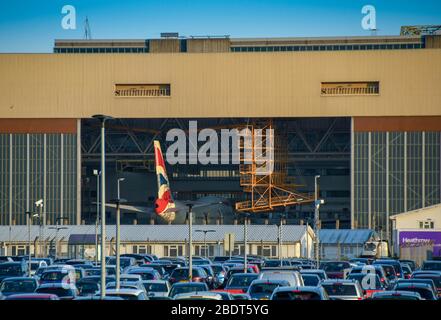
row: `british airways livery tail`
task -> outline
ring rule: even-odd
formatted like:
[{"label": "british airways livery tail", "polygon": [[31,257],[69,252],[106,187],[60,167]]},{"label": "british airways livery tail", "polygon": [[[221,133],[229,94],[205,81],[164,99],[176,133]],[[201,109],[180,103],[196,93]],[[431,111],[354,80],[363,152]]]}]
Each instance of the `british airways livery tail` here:
[{"label": "british airways livery tail", "polygon": [[157,179],[158,191],[158,196],[155,202],[155,213],[168,222],[172,222],[175,218],[176,205],[172,197],[168,179],[164,160],[159,141],[155,140],[154,142],[155,162]]}]

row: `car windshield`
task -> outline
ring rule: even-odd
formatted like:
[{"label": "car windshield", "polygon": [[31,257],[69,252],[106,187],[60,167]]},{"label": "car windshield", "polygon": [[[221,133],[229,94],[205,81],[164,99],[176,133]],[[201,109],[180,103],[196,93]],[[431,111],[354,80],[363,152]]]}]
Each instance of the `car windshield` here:
[{"label": "car windshield", "polygon": [[1,292],[16,293],[29,293],[34,292],[37,286],[36,285],[35,281],[29,280],[6,280],[1,283],[0,290]]},{"label": "car windshield", "polygon": [[329,296],[357,296],[357,293],[355,285],[351,284],[346,284],[348,285],[342,284],[322,284],[323,287],[327,292]]},{"label": "car windshield", "polygon": [[314,275],[302,275],[302,276],[304,283],[305,286],[317,286],[320,281],[320,278],[318,276]]},{"label": "car windshield", "polygon": [[224,267],[216,265],[212,265],[211,268],[213,269],[214,273],[218,274],[219,273],[225,270],[222,268]]},{"label": "car windshield", "polygon": [[256,279],[257,275],[247,275],[245,276],[233,276],[229,281],[227,287],[248,287],[251,283],[252,281]]},{"label": "car windshield", "polygon": [[253,284],[250,288],[250,293],[255,294],[271,294],[274,290],[276,288],[280,285],[276,283],[263,283],[261,284]]},{"label": "car windshield", "polygon": [[0,275],[19,275],[21,271],[21,266],[19,265],[1,265],[0,263]]},{"label": "car windshield", "polygon": [[314,292],[310,292],[294,291],[290,292],[286,291],[281,291],[283,292],[277,292],[274,296],[273,300],[321,300],[321,299],[320,295]]},{"label": "car windshield", "polygon": [[436,270],[441,271],[441,262],[424,262],[422,268],[420,269],[425,270]]},{"label": "car windshield", "polygon": [[[120,266],[123,268],[125,268],[131,265],[131,259],[129,258],[125,258],[125,260],[122,256],[120,259]],[[112,265],[116,265],[116,258],[112,257],[110,258],[108,258],[107,263]]]},{"label": "car windshield", "polygon": [[96,283],[90,282],[85,282],[83,283],[78,283],[77,286],[79,291],[84,294],[85,293],[94,293],[98,290],[98,286]]},{"label": "car windshield", "polygon": [[166,292],[168,291],[167,286],[166,284],[160,283],[144,283],[145,290],[148,292]]},{"label": "car windshield", "polygon": [[64,278],[68,276],[68,273],[66,272],[54,271],[46,271],[48,272],[44,272],[41,277],[41,280],[46,281],[60,281],[64,279]]}]

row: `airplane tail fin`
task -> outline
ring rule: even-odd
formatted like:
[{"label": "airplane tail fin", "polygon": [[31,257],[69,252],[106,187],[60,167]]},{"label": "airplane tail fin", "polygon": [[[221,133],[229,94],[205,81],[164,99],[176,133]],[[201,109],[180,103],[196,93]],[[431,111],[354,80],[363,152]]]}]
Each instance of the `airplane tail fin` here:
[{"label": "airplane tail fin", "polygon": [[155,163],[157,180],[158,190],[158,194],[157,198],[155,202],[155,212],[160,216],[169,222],[175,219],[175,213],[173,209],[177,206],[176,205],[173,200],[170,187],[169,182],[166,171],[165,163],[161,149],[160,142],[156,140],[154,141]]}]

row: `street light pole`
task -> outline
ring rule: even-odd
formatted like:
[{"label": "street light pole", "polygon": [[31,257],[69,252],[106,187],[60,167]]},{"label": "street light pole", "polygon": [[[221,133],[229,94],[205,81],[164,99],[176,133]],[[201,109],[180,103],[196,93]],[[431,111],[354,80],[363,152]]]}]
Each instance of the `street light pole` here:
[{"label": "street light pole", "polygon": [[95,230],[95,263],[97,266],[98,262],[98,229],[100,212],[100,178],[101,172],[96,169],[92,171],[97,178],[97,202],[96,211]]},{"label": "street light pole", "polygon": [[244,273],[247,273],[248,264],[247,263],[247,245],[248,247],[247,239],[247,235],[248,215],[250,214],[246,213],[244,215]]},{"label": "street light pole", "polygon": [[119,290],[120,288],[120,205],[121,201],[120,194],[120,182],[125,180],[125,178],[118,178],[117,183],[117,193],[116,214],[116,289]]},{"label": "street light pole", "polygon": [[31,277],[31,216],[31,212],[27,211],[26,214],[27,218],[28,230],[28,276]]},{"label": "street light pole", "polygon": [[192,267],[192,245],[193,247],[192,240],[192,210],[193,204],[187,204],[188,210],[188,219],[189,245],[188,257],[189,261],[189,280],[191,283],[193,278]]},{"label": "street light pole", "polygon": [[106,294],[106,263],[105,259],[106,255],[105,249],[106,229],[105,205],[106,204],[105,197],[105,125],[105,121],[113,118],[108,116],[102,115],[95,115],[92,117],[101,121],[101,272],[100,295],[101,299],[104,299]]},{"label": "street light pole", "polygon": [[319,223],[320,219],[319,218],[319,208],[323,201],[318,199],[318,185],[317,181],[320,177],[320,175],[316,175],[314,179],[314,185],[315,195],[314,199],[315,211],[314,219],[315,221],[314,226],[314,230],[316,239],[315,244],[315,255],[317,268],[319,268],[320,262],[320,250]]}]

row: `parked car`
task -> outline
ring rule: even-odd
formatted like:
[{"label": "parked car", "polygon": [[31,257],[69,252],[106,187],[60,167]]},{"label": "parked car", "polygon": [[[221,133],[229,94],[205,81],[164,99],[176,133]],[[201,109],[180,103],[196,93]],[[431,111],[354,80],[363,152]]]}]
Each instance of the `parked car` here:
[{"label": "parked car", "polygon": [[416,265],[415,261],[411,260],[404,259],[400,259],[399,262],[405,264],[409,265],[410,269],[411,267],[412,272],[416,270]]},{"label": "parked car", "polygon": [[329,297],[323,287],[315,287],[304,286],[300,287],[278,287],[274,290],[272,295],[270,299],[273,300],[329,300]]},{"label": "parked car", "polygon": [[325,271],[320,269],[303,269],[299,271],[301,275],[306,274],[314,274],[319,276],[320,278],[320,280],[324,280],[328,279],[327,275]]},{"label": "parked car", "polygon": [[[165,267],[164,265],[154,262],[152,263],[140,265],[139,268],[149,268],[156,270],[159,274],[161,279],[167,279],[169,276],[170,275],[166,272]],[[138,267],[130,267],[129,270],[133,269],[134,268],[138,268]]]},{"label": "parked car", "polygon": [[[147,293],[143,284],[142,281],[133,281],[127,282],[123,281],[121,282],[120,283],[120,289],[130,289],[143,290],[147,295]],[[116,282],[108,282],[106,286],[106,290],[109,289],[116,289]]]},{"label": "parked car", "polygon": [[60,299],[57,295],[53,294],[35,293],[31,293],[27,294],[17,294],[11,295],[6,297],[5,300],[60,300]]},{"label": "parked car", "polygon": [[254,273],[237,273],[235,274],[234,274],[229,278],[224,290],[225,291],[232,293],[243,293],[247,292],[248,288],[252,282],[252,281],[257,279],[258,278],[258,274]]},{"label": "parked car", "polygon": [[[285,286],[289,286],[289,282],[285,280],[253,280],[248,288],[247,293],[253,300],[269,300],[273,292],[276,288]],[[313,276],[318,277],[317,275],[311,275]]]},{"label": "parked car", "polygon": [[422,279],[429,279],[433,281],[435,286],[435,292],[437,292],[438,296],[441,296],[441,271],[415,271],[411,276],[411,280]]},{"label": "parked car", "polygon": [[397,278],[404,278],[403,270],[402,269],[401,264],[398,260],[388,259],[378,259],[372,264],[389,265],[393,266]]},{"label": "parked car", "polygon": [[169,297],[173,298],[178,294],[194,292],[200,292],[209,291],[209,289],[206,283],[204,282],[186,282],[182,283],[174,283],[169,293]]},{"label": "parked car", "polygon": [[385,285],[381,282],[379,277],[377,274],[373,273],[363,274],[365,273],[353,273],[348,275],[347,279],[350,280],[354,280],[358,281],[363,290],[363,293],[365,298],[369,298],[371,297],[373,293],[386,290],[386,289]]},{"label": "parked car", "polygon": [[[44,268],[48,266],[46,262],[47,261],[41,260],[31,259],[31,261],[30,268],[31,266],[30,274],[31,276],[35,275],[36,271],[40,268]],[[27,263],[29,263],[28,261]]]},{"label": "parked car", "polygon": [[48,283],[75,283],[76,279],[76,273],[74,267],[67,265],[62,266],[52,267],[47,267],[39,279],[40,285]]},{"label": "parked car", "polygon": [[[375,271],[376,275],[378,275],[380,279],[380,282],[386,287],[384,288],[389,288],[390,284],[385,272],[385,271],[382,265],[368,265],[364,266],[360,266],[352,268],[349,273],[348,276],[352,274],[357,274],[361,273],[366,274],[372,271]],[[389,268],[393,269],[392,267]]]},{"label": "parked car", "polygon": [[79,295],[77,287],[73,284],[67,285],[59,283],[47,283],[40,285],[35,291],[35,293],[53,294],[58,296],[61,300],[71,300],[75,298]]},{"label": "parked car", "polygon": [[97,294],[100,290],[100,284],[97,282],[93,280],[89,280],[85,277],[76,282],[76,284],[79,294],[79,296],[88,296]]},{"label": "parked car", "polygon": [[[182,268],[177,268],[173,271],[168,280],[172,284],[179,282],[187,282],[189,279],[189,268],[187,267],[180,267]],[[206,283],[207,281],[207,275],[204,269],[200,267],[193,267],[192,270],[192,282],[202,282]]]},{"label": "parked car", "polygon": [[429,284],[434,292],[437,292],[437,289],[433,280],[431,279],[412,278],[410,279],[398,279],[394,286],[394,287],[398,284],[405,283],[409,284],[416,283],[420,283]]},{"label": "parked car", "polygon": [[363,300],[364,296],[363,291],[358,281],[352,280],[329,279],[324,281],[320,284],[326,291],[328,295],[331,300]]},{"label": "parked car", "polygon": [[304,286],[303,278],[302,278],[300,273],[298,271],[278,270],[264,270],[258,274],[258,279],[263,280],[284,280],[288,281],[289,285],[297,287],[298,286]]},{"label": "parked car", "polygon": [[385,291],[381,292],[376,292],[372,295],[371,299],[374,300],[423,300],[420,295],[420,294],[416,292],[406,291]]},{"label": "parked car", "polygon": [[142,283],[149,297],[153,296],[158,297],[164,296],[168,296],[171,289],[171,287],[168,281],[164,280],[143,280]]},{"label": "parked car", "polygon": [[105,291],[107,296],[115,297],[119,297],[125,300],[148,300],[148,298],[146,295],[144,290],[134,289],[120,289],[118,290],[114,289],[110,289]]},{"label": "parked car", "polygon": [[23,262],[5,262],[0,264],[0,283],[3,279],[7,278],[12,277],[22,277],[27,276],[28,270],[27,265]]},{"label": "parked car", "polygon": [[401,263],[401,266],[403,270],[403,275],[404,277],[402,278],[406,279],[409,279],[411,277],[412,271],[411,267],[407,264],[403,263]]},{"label": "parked car", "polygon": [[395,291],[408,291],[415,292],[419,293],[422,298],[426,300],[437,300],[437,295],[434,291],[431,285],[426,283],[418,283],[412,282],[414,283],[397,283],[394,288]]},{"label": "parked car", "polygon": [[328,278],[333,279],[344,279],[345,276],[345,272],[348,272],[351,268],[351,266],[349,262],[343,261],[325,261],[327,262],[322,262],[320,265],[320,269],[324,270],[326,273]]},{"label": "parked car", "polygon": [[38,286],[38,282],[35,278],[25,277],[12,277],[8,278],[4,278],[0,285],[0,291],[1,295],[6,296],[17,294],[33,293]]},{"label": "parked car", "polygon": [[137,268],[129,269],[128,274],[140,275],[143,281],[144,280],[160,280],[161,278],[161,274],[160,276],[159,272],[152,268],[139,267]]},{"label": "parked car", "polygon": [[290,260],[286,259],[281,259],[283,260],[277,259],[268,259],[264,261],[263,267],[276,267],[287,266],[291,266],[291,264]]},{"label": "parked car", "polygon": [[428,271],[441,271],[441,261],[435,260],[426,260],[428,261],[424,261],[421,267],[421,270]]},{"label": "parked car", "polygon": [[[137,266],[137,262],[135,258],[129,257],[120,257],[120,266],[123,270],[123,272],[126,272],[126,269],[132,266]],[[117,266],[116,265],[116,257],[112,256],[108,257],[106,257],[106,264],[113,265]]]}]

